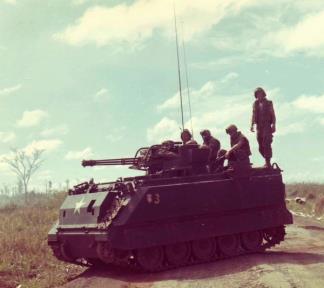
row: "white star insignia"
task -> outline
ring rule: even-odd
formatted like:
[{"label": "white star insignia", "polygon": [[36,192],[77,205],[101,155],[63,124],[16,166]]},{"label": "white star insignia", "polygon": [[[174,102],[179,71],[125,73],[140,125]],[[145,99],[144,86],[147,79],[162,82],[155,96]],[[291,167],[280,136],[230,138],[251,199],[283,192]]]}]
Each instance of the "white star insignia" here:
[{"label": "white star insignia", "polygon": [[74,211],[74,215],[76,213],[80,214],[80,208],[85,204],[87,203],[85,202],[84,201],[84,197],[78,202],[76,202]]}]

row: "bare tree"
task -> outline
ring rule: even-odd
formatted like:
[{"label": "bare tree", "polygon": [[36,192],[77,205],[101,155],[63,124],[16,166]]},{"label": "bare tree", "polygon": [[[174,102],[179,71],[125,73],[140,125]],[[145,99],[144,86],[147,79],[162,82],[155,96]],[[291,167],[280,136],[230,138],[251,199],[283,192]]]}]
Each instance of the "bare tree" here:
[{"label": "bare tree", "polygon": [[11,169],[22,183],[23,187],[23,190],[25,194],[25,199],[27,202],[28,186],[31,178],[40,167],[43,162],[41,156],[44,151],[45,150],[35,149],[31,153],[27,153],[24,150],[12,149],[12,153],[13,153],[12,157],[7,157],[2,160],[9,165]]}]

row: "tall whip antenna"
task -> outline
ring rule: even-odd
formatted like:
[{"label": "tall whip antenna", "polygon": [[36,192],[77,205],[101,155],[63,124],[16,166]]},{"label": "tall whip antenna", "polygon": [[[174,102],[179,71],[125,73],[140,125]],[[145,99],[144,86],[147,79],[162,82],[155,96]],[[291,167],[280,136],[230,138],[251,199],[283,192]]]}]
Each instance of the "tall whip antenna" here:
[{"label": "tall whip antenna", "polygon": [[193,137],[194,135],[192,119],[192,115],[191,102],[190,95],[189,82],[187,62],[186,57],[186,53],[184,39],[184,26],[182,21],[182,40],[183,52],[184,58],[185,74],[186,78],[187,92],[188,101],[189,109],[190,122],[191,126],[191,131]]},{"label": "tall whip antenna", "polygon": [[181,73],[180,69],[179,52],[178,38],[177,25],[175,9],[175,4],[173,5],[174,11],[174,18],[176,42],[177,57],[178,71],[179,89],[180,96],[181,114],[182,126],[182,130],[184,130],[184,123],[183,106],[182,92],[181,83]]}]

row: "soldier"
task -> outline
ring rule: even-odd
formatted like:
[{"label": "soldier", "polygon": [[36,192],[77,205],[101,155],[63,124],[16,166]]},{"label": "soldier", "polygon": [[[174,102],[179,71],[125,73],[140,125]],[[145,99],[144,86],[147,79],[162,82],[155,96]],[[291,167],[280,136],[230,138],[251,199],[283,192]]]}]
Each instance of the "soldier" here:
[{"label": "soldier", "polygon": [[192,135],[188,129],[184,129],[181,133],[181,139],[183,143],[183,145],[195,145],[199,144],[192,138]]},{"label": "soldier", "polygon": [[273,134],[276,130],[276,119],[272,101],[266,99],[266,94],[264,90],[260,87],[255,90],[254,95],[256,99],[253,105],[253,111],[251,125],[251,132],[254,132],[254,126],[256,123],[257,135],[257,139],[259,146],[259,150],[261,154],[265,160],[265,164],[264,166],[268,168],[271,167],[272,149],[271,145],[273,138]]},{"label": "soldier", "polygon": [[216,161],[215,162],[215,170],[213,171],[219,172],[223,171],[225,169],[224,164],[226,159],[225,158],[226,152],[228,152],[224,149],[220,149],[218,152]]},{"label": "soldier", "polygon": [[210,152],[208,159],[208,163],[211,171],[214,170],[215,166],[215,162],[217,158],[218,153],[220,149],[220,141],[212,136],[210,131],[208,130],[202,130],[200,133],[203,139],[203,143],[202,148],[207,148],[211,151]]},{"label": "soldier", "polygon": [[247,138],[241,133],[235,125],[231,125],[226,128],[226,132],[230,137],[231,149],[225,153],[225,158],[229,160],[229,163],[235,161],[239,162],[243,164],[248,164],[250,165],[249,157],[251,153],[249,142]]}]

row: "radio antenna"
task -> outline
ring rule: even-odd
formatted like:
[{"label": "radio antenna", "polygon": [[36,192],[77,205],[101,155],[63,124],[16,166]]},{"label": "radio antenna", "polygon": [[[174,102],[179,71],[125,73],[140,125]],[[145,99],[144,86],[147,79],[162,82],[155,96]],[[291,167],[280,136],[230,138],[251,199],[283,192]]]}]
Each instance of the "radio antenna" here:
[{"label": "radio antenna", "polygon": [[188,101],[189,111],[190,120],[191,130],[192,136],[194,136],[193,126],[192,119],[192,111],[191,106],[190,91],[189,84],[188,69],[186,57],[186,53],[184,39],[184,26],[182,21],[182,40],[183,52],[184,58],[185,74],[186,78],[187,92]]},{"label": "radio antenna", "polygon": [[175,4],[173,2],[174,14],[174,23],[175,27],[176,45],[177,56],[178,72],[179,89],[180,99],[181,116],[182,126],[182,130],[184,130],[184,123],[183,106],[182,92],[181,83],[181,73],[180,69],[179,52],[178,38],[177,25],[175,8]]}]

